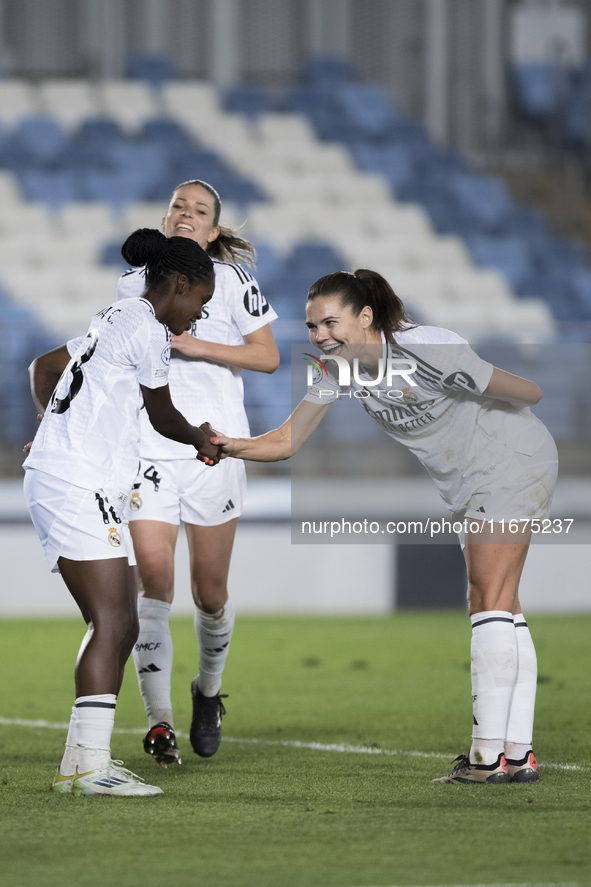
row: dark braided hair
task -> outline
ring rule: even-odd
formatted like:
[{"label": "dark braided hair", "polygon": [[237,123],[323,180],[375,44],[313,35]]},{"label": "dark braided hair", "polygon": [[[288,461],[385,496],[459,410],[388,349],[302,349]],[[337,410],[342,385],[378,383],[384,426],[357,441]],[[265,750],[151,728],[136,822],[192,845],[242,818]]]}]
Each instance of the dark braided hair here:
[{"label": "dark braided hair", "polygon": [[306,301],[311,301],[319,297],[339,296],[342,307],[350,307],[355,317],[359,316],[365,306],[369,306],[373,313],[372,329],[383,332],[388,342],[394,345],[394,333],[416,325],[406,313],[404,304],[384,277],[377,272],[365,269],[359,269],[354,272],[337,272],[321,278],[311,286]]},{"label": "dark braided hair", "polygon": [[234,228],[219,226],[219,222],[221,211],[221,199],[217,191],[207,182],[200,180],[189,180],[178,185],[173,192],[173,197],[180,188],[187,186],[196,185],[201,187],[213,197],[214,205],[214,212],[213,227],[218,226],[220,230],[218,237],[207,245],[207,253],[220,261],[239,262],[245,262],[253,266],[256,259],[256,251],[252,244],[246,240],[237,236]]},{"label": "dark braided hair", "polygon": [[204,279],[213,278],[214,274],[213,262],[207,253],[194,241],[187,238],[175,236],[168,238],[156,229],[143,228],[135,231],[127,239],[121,249],[121,253],[126,262],[135,267],[145,266],[147,286],[158,287],[174,274],[179,273],[185,275],[191,283]]}]

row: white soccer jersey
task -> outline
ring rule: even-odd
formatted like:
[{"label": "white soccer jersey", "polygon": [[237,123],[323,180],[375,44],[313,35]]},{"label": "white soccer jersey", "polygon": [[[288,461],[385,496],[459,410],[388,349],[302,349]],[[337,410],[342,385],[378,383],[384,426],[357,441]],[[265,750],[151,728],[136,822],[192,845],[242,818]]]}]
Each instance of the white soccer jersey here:
[{"label": "white soccer jersey", "polygon": [[[312,403],[327,404],[343,396],[352,396],[359,400],[369,415],[392,437],[414,452],[433,479],[443,499],[453,512],[460,512],[477,488],[505,469],[515,452],[534,454],[546,438],[547,430],[528,407],[519,409],[507,403],[482,396],[492,376],[493,366],[476,355],[466,341],[451,331],[421,326],[396,333],[396,347],[383,343],[383,358],[416,361],[416,371],[410,376],[417,386],[412,386],[395,374],[388,385],[387,376],[377,385],[362,384],[373,381],[370,376],[361,374],[359,383],[351,373],[351,385],[341,389],[333,377],[319,374],[304,399]],[[329,370],[332,366],[328,355],[324,355]]]},{"label": "white soccer jersey", "polygon": [[86,489],[103,490],[111,503],[119,510],[125,503],[135,478],[139,461],[140,413],[143,403],[140,384],[154,390],[167,384],[170,360],[170,336],[166,327],[157,321],[151,303],[143,298],[125,303],[115,303],[93,317],[87,335],[68,341],[67,346],[72,359],[60,378],[23,467],[38,469]]},{"label": "white soccer jersey", "polygon": [[[231,436],[248,437],[250,433],[243,402],[244,394],[241,370],[234,366],[206,359],[193,360],[176,358],[171,361],[170,372],[171,396],[175,405],[192,424],[198,425],[208,420],[214,428]],[[190,333],[199,339],[232,346],[245,344],[245,336],[276,320],[277,315],[261,293],[257,283],[250,273],[238,265],[213,260],[215,273],[215,289],[212,299],[203,308],[202,319],[194,323]],[[159,460],[196,458],[194,448],[164,438],[155,431],[146,416],[141,416],[141,454],[143,458]],[[119,300],[141,296],[145,286],[145,273],[143,268],[123,273],[118,283],[117,296]]]}]

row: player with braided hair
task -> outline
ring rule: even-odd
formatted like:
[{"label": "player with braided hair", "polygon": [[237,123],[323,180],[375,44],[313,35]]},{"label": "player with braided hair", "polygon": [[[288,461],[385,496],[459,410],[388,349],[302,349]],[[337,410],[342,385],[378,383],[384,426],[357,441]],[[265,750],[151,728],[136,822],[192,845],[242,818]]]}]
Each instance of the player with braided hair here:
[{"label": "player with braided hair", "polygon": [[25,496],[51,570],[60,572],[88,627],[75,667],[76,696],[63,758],[51,785],[54,792],[87,795],[151,796],[162,792],[110,759],[110,744],[116,704],[125,665],[138,634],[135,560],[125,514],[139,459],[139,417],[142,400],[149,419],[160,434],[190,448],[208,467],[218,463],[218,449],[172,405],[168,384],[171,334],[180,336],[200,318],[214,291],[213,261],[198,244],[179,237],[166,238],[157,230],[143,229],[133,233],[121,249],[125,259],[134,264],[145,264],[148,283],[141,299],[109,305],[92,318],[88,333],[37,359],[31,367],[32,395],[43,419],[25,462]]},{"label": "player with braided hair", "polygon": [[478,357],[465,340],[448,330],[413,324],[406,315],[403,304],[387,281],[375,271],[360,269],[353,273],[339,272],[320,279],[310,289],[305,310],[310,341],[323,352],[322,367],[292,416],[279,428],[253,439],[234,439],[216,433],[211,439],[229,456],[260,461],[287,459],[303,444],[341,393],[355,398],[390,437],[412,450],[429,472],[452,516],[454,530],[458,527],[466,561],[471,624],[473,731],[469,755],[460,755],[451,773],[433,781],[445,783],[527,783],[539,780],[532,742],[537,666],[534,646],[519,601],[519,583],[527,554],[533,520],[539,524],[549,513],[558,465],[556,445],[545,426],[529,410],[543,395],[536,383],[502,371]]},{"label": "player with braided hair", "polygon": [[[192,593],[195,604],[195,629],[199,645],[199,671],[191,686],[193,710],[190,738],[194,752],[207,758],[217,751],[221,738],[221,715],[225,713],[220,690],[234,623],[234,605],[228,595],[227,582],[237,520],[243,508],[246,484],[243,462],[229,459],[211,472],[193,459],[191,449],[160,436],[144,418],[141,429],[140,468],[129,506],[129,520],[143,593],[138,603],[140,632],[134,651],[134,659],[149,726],[143,747],[162,766],[181,761],[175,737],[170,686],[173,655],[169,619],[174,593],[174,557],[180,522],[184,522],[190,556]],[[212,257],[216,283],[213,298],[192,330],[172,338],[173,354],[170,370],[171,391],[175,403],[190,420],[206,413],[216,427],[230,428],[235,435],[248,436],[249,429],[243,402],[242,369],[273,373],[280,361],[270,325],[276,317],[249,271],[238,262],[252,262],[255,254],[251,244],[220,224],[221,199],[213,187],[202,180],[191,180],[176,187],[161,226],[166,237],[199,244]],[[122,274],[118,289],[118,298],[140,297],[149,278],[142,268]]]}]

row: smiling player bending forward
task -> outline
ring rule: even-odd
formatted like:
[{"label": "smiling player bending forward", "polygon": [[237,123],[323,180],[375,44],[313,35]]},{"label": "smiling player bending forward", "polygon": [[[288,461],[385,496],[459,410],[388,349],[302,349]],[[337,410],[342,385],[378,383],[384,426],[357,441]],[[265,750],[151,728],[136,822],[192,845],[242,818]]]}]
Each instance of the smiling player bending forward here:
[{"label": "smiling player bending forward", "polygon": [[[326,355],[358,361],[357,381],[353,373],[352,389],[365,392],[357,398],[390,437],[412,450],[428,471],[455,520],[470,519],[470,529],[461,540],[467,567],[472,643],[473,734],[469,755],[460,755],[451,773],[437,781],[451,783],[538,782],[539,776],[532,745],[537,666],[534,646],[519,601],[519,585],[530,537],[527,521],[548,516],[558,465],[556,447],[547,429],[529,410],[543,395],[537,384],[500,370],[478,357],[461,337],[447,330],[415,325],[406,316],[403,304],[383,277],[373,271],[359,270],[353,274],[341,272],[319,279],[309,291],[306,310],[310,341]],[[232,439],[216,432],[211,442],[221,445],[225,455],[257,461],[282,461],[298,450],[315,429],[340,392],[336,381],[329,376],[314,384],[289,419],[279,428],[254,439]],[[408,406],[386,378],[379,381],[380,369],[390,359],[416,366]],[[520,520],[519,543],[502,533],[503,520]]]}]

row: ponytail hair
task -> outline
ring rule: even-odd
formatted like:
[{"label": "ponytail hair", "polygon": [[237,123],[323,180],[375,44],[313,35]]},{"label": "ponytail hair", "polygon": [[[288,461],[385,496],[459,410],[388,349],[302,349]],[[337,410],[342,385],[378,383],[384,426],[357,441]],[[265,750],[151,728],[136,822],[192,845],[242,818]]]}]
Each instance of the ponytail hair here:
[{"label": "ponytail hair", "polygon": [[143,228],[135,231],[127,239],[121,249],[122,257],[133,267],[145,266],[147,286],[158,287],[174,274],[179,273],[185,275],[191,283],[204,279],[214,278],[213,262],[209,256],[196,242],[184,237],[167,237],[156,229]]},{"label": "ponytail hair", "polygon": [[214,212],[213,227],[219,227],[218,237],[207,246],[207,253],[218,260],[230,262],[245,262],[253,266],[256,259],[256,251],[252,244],[236,235],[236,229],[219,225],[221,210],[221,199],[217,191],[207,182],[200,180],[189,180],[178,185],[173,192],[173,197],[180,188],[192,185],[197,185],[203,188],[213,197],[214,205]]},{"label": "ponytail hair", "polygon": [[416,325],[406,313],[404,305],[386,279],[377,272],[366,269],[359,269],[354,272],[338,272],[325,276],[314,283],[310,289],[307,298],[308,302],[320,297],[338,296],[342,306],[350,308],[357,318],[365,306],[369,306],[373,313],[372,329],[383,333],[387,341],[394,345],[394,333]]}]

